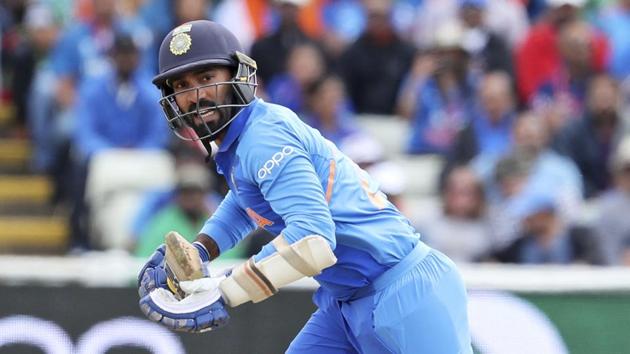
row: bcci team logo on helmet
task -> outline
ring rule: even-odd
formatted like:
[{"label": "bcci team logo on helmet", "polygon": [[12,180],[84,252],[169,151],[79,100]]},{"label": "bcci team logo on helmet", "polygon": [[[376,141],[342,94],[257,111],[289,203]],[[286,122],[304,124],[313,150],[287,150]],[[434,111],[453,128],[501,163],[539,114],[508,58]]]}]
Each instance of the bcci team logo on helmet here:
[{"label": "bcci team logo on helmet", "polygon": [[186,53],[191,48],[192,40],[191,36],[186,32],[190,32],[192,25],[190,24],[185,24],[173,30],[172,38],[169,45],[170,51],[175,55],[182,55]]}]

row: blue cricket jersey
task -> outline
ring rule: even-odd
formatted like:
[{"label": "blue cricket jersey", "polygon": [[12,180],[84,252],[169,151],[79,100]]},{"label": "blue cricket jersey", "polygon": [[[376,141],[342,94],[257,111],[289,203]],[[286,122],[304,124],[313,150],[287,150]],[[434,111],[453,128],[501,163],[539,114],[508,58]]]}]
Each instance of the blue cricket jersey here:
[{"label": "blue cricket jersey", "polygon": [[[257,99],[242,110],[231,124],[215,156],[218,172],[225,176],[230,190],[218,209],[202,228],[201,233],[209,235],[215,240],[221,253],[231,248],[258,225],[274,234],[282,233],[290,244],[306,236],[321,235],[328,241],[338,260],[336,264],[326,269],[314,278],[335,297],[341,300],[349,299],[357,289],[365,286],[408,254],[419,241],[419,236],[407,220],[386,198],[366,172],[362,170],[316,130],[303,123],[294,113],[286,108]],[[274,246],[268,243],[254,259],[258,261],[275,252]]]}]

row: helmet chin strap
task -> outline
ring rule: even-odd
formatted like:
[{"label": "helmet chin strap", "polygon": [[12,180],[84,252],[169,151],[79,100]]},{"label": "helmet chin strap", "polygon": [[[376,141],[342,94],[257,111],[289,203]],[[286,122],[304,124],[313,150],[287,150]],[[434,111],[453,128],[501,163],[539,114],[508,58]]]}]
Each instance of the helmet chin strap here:
[{"label": "helmet chin strap", "polygon": [[205,158],[205,163],[209,163],[211,159],[213,159],[218,151],[219,147],[215,141],[211,141],[208,139],[204,139],[199,141],[201,143],[201,147],[200,147],[206,155]]},{"label": "helmet chin strap", "polygon": [[199,145],[201,145],[200,150],[201,148],[202,152],[206,155],[206,158],[211,157],[212,157],[214,151],[215,154],[215,150],[217,149],[213,149],[213,142],[212,142],[208,139],[203,139],[198,141]]},{"label": "helmet chin strap", "polygon": [[212,158],[214,158],[214,157],[218,151],[219,148],[216,142],[215,141],[211,141],[209,145],[210,145],[210,155],[208,155]]}]

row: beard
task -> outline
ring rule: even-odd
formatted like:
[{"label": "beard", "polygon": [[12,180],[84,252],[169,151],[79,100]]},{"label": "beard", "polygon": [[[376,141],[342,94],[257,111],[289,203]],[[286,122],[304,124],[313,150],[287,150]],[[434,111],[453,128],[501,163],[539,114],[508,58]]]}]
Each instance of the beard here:
[{"label": "beard", "polygon": [[[224,126],[232,116],[234,107],[217,107],[221,105],[231,104],[234,96],[230,95],[221,103],[205,99],[201,99],[197,104],[192,104],[188,107],[187,114],[193,114],[189,117],[195,117],[188,120],[188,124],[195,132],[200,137],[212,136],[216,134],[220,131],[225,128]],[[199,113],[206,110],[213,111],[214,113],[213,119],[208,121],[202,117]]]}]

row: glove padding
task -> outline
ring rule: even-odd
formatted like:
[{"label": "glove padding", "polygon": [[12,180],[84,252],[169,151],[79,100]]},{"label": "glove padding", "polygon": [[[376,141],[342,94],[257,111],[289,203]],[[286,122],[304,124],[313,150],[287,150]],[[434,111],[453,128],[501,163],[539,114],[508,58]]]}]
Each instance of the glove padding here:
[{"label": "glove padding", "polygon": [[192,281],[185,281],[181,283],[188,296],[179,301],[172,292],[162,288],[156,288],[140,300],[141,311],[152,321],[160,323],[173,330],[198,333],[207,331],[224,326],[229,322],[229,315],[226,310],[218,286],[223,277],[216,278],[204,278]]},{"label": "glove padding", "polygon": [[165,245],[161,244],[151,256],[148,261],[141,270],[138,277],[138,292],[141,299],[146,296],[155,289],[160,288],[168,289],[167,280],[167,274],[165,270],[164,260],[165,250]]}]

